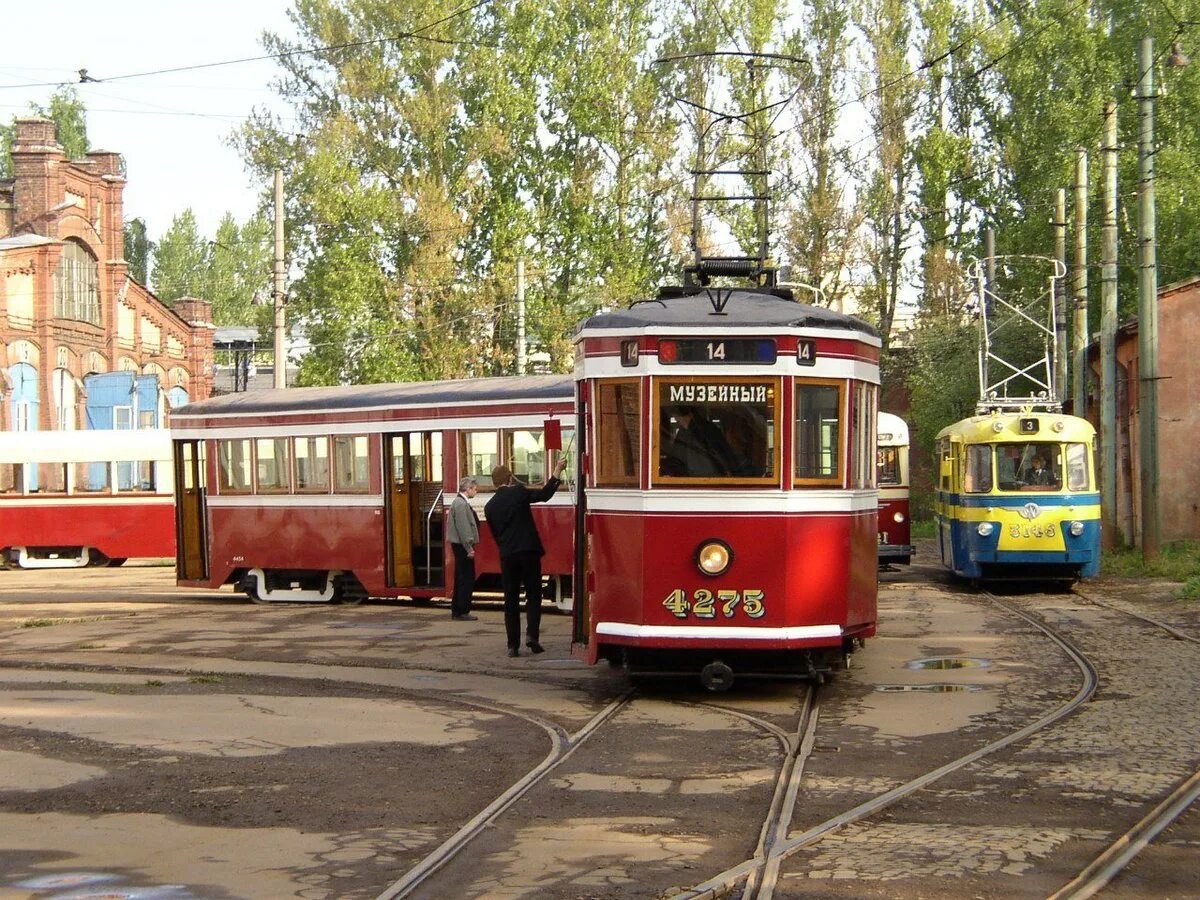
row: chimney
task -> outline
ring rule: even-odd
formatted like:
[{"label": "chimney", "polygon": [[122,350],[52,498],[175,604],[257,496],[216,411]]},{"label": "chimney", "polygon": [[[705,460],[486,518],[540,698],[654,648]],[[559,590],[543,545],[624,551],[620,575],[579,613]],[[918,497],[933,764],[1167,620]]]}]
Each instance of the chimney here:
[{"label": "chimney", "polygon": [[182,319],[193,327],[211,327],[213,323],[211,303],[198,298],[190,297],[181,297],[176,300],[172,306],[173,311]]},{"label": "chimney", "polygon": [[49,209],[63,197],[63,188],[60,168],[66,161],[65,151],[56,141],[56,124],[48,118],[32,117],[15,120],[12,150],[13,197],[12,228],[14,232],[31,232],[43,234],[49,223],[43,218]]}]

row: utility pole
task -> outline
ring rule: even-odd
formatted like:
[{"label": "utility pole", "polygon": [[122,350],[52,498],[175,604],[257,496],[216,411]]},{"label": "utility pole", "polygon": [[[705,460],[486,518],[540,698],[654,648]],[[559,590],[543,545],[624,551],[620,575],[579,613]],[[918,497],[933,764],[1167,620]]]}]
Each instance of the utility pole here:
[{"label": "utility pole", "polygon": [[285,309],[284,230],[283,179],[282,170],[276,170],[274,174],[274,275],[273,298],[274,322],[274,374],[273,387],[279,389],[286,388]]},{"label": "utility pole", "polygon": [[[989,226],[984,232],[985,276],[985,289],[983,298],[985,322],[991,319],[993,311],[992,299],[995,289],[995,275],[996,271],[995,262],[996,249],[995,244],[995,229]],[[988,355],[985,351],[981,363],[983,370],[983,382],[985,386],[991,383],[990,380]],[[995,327],[989,324],[989,328]]]},{"label": "utility pole", "polygon": [[1107,548],[1117,547],[1117,490],[1116,355],[1115,351],[1118,309],[1117,161],[1117,106],[1115,100],[1106,101],[1104,113],[1103,162],[1103,206],[1101,295],[1102,301],[1100,347],[1101,369],[1100,410],[1102,543]]},{"label": "utility pole", "polygon": [[1088,162],[1086,148],[1080,147],[1076,150],[1074,197],[1074,257],[1073,290],[1074,295],[1073,310],[1072,373],[1073,395],[1072,413],[1079,417],[1086,417],[1088,375],[1086,360],[1086,350],[1088,342],[1087,216]]},{"label": "utility pole", "polygon": [[1138,226],[1139,268],[1138,324],[1139,346],[1138,377],[1139,454],[1141,514],[1141,546],[1144,560],[1157,560],[1161,551],[1158,499],[1158,424],[1157,419],[1158,337],[1155,177],[1154,122],[1154,104],[1155,100],[1153,38],[1148,36],[1140,40],[1138,66],[1140,74],[1137,92],[1139,116],[1138,171]]},{"label": "utility pole", "polygon": [[[1069,381],[1066,304],[1065,279],[1056,279],[1055,314],[1055,399],[1061,403],[1065,402],[1070,392]],[[1055,236],[1055,257],[1061,266],[1060,272],[1066,273],[1066,190],[1059,188],[1056,195],[1055,219],[1053,223]]]},{"label": "utility pole", "polygon": [[526,333],[525,310],[525,270],[523,257],[518,257],[516,265],[516,307],[517,325],[516,348],[516,373],[524,376],[526,368]]}]

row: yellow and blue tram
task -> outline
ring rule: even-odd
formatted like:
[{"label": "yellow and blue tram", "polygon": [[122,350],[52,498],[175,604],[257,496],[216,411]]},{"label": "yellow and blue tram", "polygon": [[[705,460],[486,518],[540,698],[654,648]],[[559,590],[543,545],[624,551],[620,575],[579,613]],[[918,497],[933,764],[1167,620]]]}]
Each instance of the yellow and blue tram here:
[{"label": "yellow and blue tram", "polygon": [[1083,419],[1055,412],[993,411],[959,421],[941,431],[937,438],[937,482],[935,492],[935,512],[942,563],[960,576],[973,579],[1073,580],[1098,574],[1100,557],[1100,500],[1094,472],[1094,427]]}]

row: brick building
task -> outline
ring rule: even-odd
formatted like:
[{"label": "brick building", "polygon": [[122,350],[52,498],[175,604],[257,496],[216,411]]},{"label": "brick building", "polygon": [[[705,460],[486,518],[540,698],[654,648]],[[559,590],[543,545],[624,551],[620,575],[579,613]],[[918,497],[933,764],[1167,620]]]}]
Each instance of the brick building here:
[{"label": "brick building", "polygon": [[[1195,451],[1200,442],[1200,356],[1194,348],[1195,335],[1200,331],[1200,276],[1161,287],[1158,294],[1158,450],[1160,535],[1163,542],[1200,539],[1200,454]],[[1139,439],[1140,430],[1138,321],[1134,319],[1119,328],[1116,337],[1117,384],[1116,389],[1117,508],[1115,521],[1123,543],[1140,544],[1141,522],[1140,470],[1142,465]],[[1098,342],[1088,348],[1090,376],[1087,416],[1099,430],[1100,350]]]},{"label": "brick building", "polygon": [[212,390],[213,356],[211,306],[202,300],[179,300],[171,310],[159,301],[147,288],[130,277],[124,256],[123,177],[119,154],[95,150],[82,159],[70,160],[56,141],[55,123],[42,117],[16,120],[12,177],[0,180],[0,430],[80,429],[88,426],[87,384],[105,373],[131,373],[144,396],[158,396],[157,410],[143,410],[131,427],[160,426],[165,406],[208,397]]}]

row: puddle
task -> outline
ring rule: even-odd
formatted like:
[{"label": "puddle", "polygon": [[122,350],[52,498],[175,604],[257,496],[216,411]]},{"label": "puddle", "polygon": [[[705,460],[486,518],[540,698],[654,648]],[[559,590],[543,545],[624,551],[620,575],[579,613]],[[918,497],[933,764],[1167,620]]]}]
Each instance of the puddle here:
[{"label": "puddle", "polygon": [[977,692],[983,690],[983,686],[943,683],[915,685],[903,684],[877,685],[874,690],[883,693],[918,692],[942,693],[965,692]]},{"label": "puddle", "polygon": [[958,657],[935,657],[908,661],[904,667],[911,670],[945,670],[971,668],[985,668],[990,666],[990,661],[986,659]]}]

